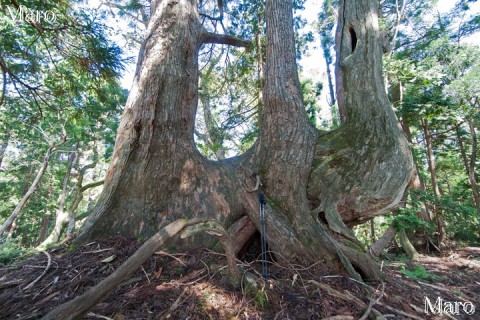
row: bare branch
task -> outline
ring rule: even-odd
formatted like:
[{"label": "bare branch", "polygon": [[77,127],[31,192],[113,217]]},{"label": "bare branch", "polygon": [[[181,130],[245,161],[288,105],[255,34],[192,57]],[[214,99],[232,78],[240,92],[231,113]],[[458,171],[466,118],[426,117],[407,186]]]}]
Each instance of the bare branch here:
[{"label": "bare branch", "polygon": [[442,131],[429,134],[432,139],[436,139],[436,135],[437,136],[447,133],[456,129],[464,123],[466,121],[462,121],[457,124],[449,129]]},{"label": "bare branch", "polygon": [[87,190],[88,189],[93,188],[98,186],[103,185],[104,181],[105,180],[102,180],[98,181],[87,184],[86,185],[81,187],[80,192],[83,192]]},{"label": "bare branch", "polygon": [[6,90],[7,72],[6,66],[4,65],[3,60],[0,56],[0,67],[2,71],[3,76],[3,80],[2,91],[0,101],[0,107],[3,103],[5,98]]},{"label": "bare branch", "polygon": [[251,41],[247,41],[230,35],[220,34],[213,33],[205,31],[202,38],[202,43],[210,43],[221,44],[230,45],[238,47],[244,47],[248,49],[251,45]]}]

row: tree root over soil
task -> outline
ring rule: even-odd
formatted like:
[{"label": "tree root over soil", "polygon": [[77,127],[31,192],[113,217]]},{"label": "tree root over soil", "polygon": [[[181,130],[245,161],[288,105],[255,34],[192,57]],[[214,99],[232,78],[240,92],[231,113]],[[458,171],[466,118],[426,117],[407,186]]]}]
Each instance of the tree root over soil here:
[{"label": "tree root over soil", "polygon": [[[245,280],[241,288],[237,288],[229,282],[228,261],[225,254],[203,249],[183,253],[163,252],[150,256],[130,273],[103,302],[99,303],[86,314],[85,319],[206,319],[346,319],[375,318],[381,315],[388,319],[435,319],[424,313],[424,298],[428,297],[432,302],[441,296],[444,301],[469,301],[475,304],[480,300],[480,271],[478,267],[480,250],[473,248],[462,248],[445,257],[423,257],[411,262],[385,262],[384,269],[387,276],[384,287],[371,284],[366,285],[339,275],[325,275],[325,269],[320,263],[309,266],[301,266],[285,259],[277,252],[276,260],[270,262],[272,284],[259,280],[262,261],[236,262],[244,272],[243,278],[253,274],[257,280],[249,284]],[[49,258],[46,254],[34,255],[13,265],[0,267],[0,319],[37,319],[43,317],[59,306],[83,294],[112,274],[141,247],[136,241],[119,238],[110,238],[84,245],[71,252],[66,248],[49,250],[50,266],[45,273]],[[403,269],[414,269],[418,265],[424,266],[428,273],[437,276],[436,280],[422,279],[412,280],[399,272]],[[454,318],[461,319],[475,319],[464,314]],[[30,289],[26,289],[35,279],[39,279]]]}]

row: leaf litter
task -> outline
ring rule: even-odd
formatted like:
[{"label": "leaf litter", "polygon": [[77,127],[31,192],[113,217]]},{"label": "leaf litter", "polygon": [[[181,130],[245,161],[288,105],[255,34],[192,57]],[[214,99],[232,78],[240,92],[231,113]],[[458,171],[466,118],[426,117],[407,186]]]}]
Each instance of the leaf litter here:
[{"label": "leaf litter", "polygon": [[[447,319],[453,317],[426,315],[425,310],[425,297],[429,298],[433,304],[439,296],[444,301],[472,302],[478,309],[480,298],[480,248],[462,248],[450,251],[442,256],[423,256],[416,260],[405,263],[385,262],[383,269],[386,275],[384,285],[377,283],[360,283],[343,276],[330,274],[320,263],[309,266],[296,265],[277,256],[275,260],[270,260],[270,281],[262,281],[261,276],[261,262],[256,258],[238,262],[244,274],[242,288],[237,288],[231,285],[228,279],[227,259],[223,254],[205,249],[198,249],[181,253],[159,251],[88,313],[84,319],[275,319],[365,319],[367,309],[371,319],[380,313],[387,319]],[[53,309],[81,294],[108,276],[139,248],[140,243],[134,240],[115,237],[101,240],[84,245],[71,252],[66,246],[50,249],[9,265],[0,266],[0,319],[39,319]],[[427,273],[435,276],[423,278],[407,277],[403,271],[407,269],[414,273],[419,266],[423,267],[421,275]],[[469,315],[462,313],[455,315],[454,319],[480,319],[480,309],[477,314]]]}]

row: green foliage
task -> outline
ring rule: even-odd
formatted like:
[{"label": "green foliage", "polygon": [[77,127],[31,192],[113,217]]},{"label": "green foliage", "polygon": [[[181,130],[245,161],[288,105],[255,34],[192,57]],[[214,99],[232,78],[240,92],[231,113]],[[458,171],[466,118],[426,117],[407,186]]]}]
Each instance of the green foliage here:
[{"label": "green foliage", "polygon": [[400,209],[396,209],[401,213],[395,217],[392,222],[392,225],[398,230],[404,229],[405,230],[416,230],[422,228],[429,229],[433,229],[433,226],[422,220],[418,217],[417,212],[414,208],[399,208]]},{"label": "green foliage", "polygon": [[416,265],[413,270],[409,270],[404,267],[399,272],[410,278],[416,280],[434,280],[439,278],[435,275],[428,272],[424,267],[420,265]]},{"label": "green foliage", "polygon": [[3,239],[0,243],[0,264],[9,264],[13,262],[13,261],[24,253],[24,251],[16,240],[8,239],[3,241]]},{"label": "green foliage", "polygon": [[255,295],[254,300],[254,302],[256,306],[262,308],[266,308],[268,305],[268,298],[267,294],[265,290],[258,290]]},{"label": "green foliage", "polygon": [[308,116],[313,125],[317,125],[317,115],[320,110],[320,107],[318,103],[318,100],[321,94],[323,88],[322,83],[318,83],[314,84],[312,80],[301,81],[301,88],[303,95],[304,102],[307,113]]},{"label": "green foliage", "polygon": [[422,205],[427,201],[434,201],[435,198],[429,193],[418,191],[410,191],[410,200],[407,206],[399,208],[395,211],[395,214],[390,222],[392,226],[399,230],[404,229],[402,230],[412,231],[422,229],[428,232],[432,232],[435,228],[431,223],[424,221],[419,217],[419,212],[423,211]]},{"label": "green foliage", "polygon": [[[99,167],[90,169],[85,182],[99,178],[106,160],[95,155],[100,151],[106,156],[111,155],[121,105],[125,102],[126,92],[118,85],[118,77],[123,70],[125,60],[119,47],[107,38],[108,28],[101,23],[97,11],[79,6],[76,2],[31,0],[12,2],[2,1],[0,11],[0,30],[2,34],[0,41],[0,89],[5,88],[0,94],[0,144],[8,146],[2,158],[0,174],[0,221],[4,221],[30,186],[42,163],[48,148],[66,138],[67,142],[59,149],[55,150],[49,161],[49,166],[32,196],[17,219],[14,234],[26,246],[36,243],[42,221],[52,223],[59,206],[58,200],[61,193],[69,156],[73,152],[79,153],[74,166],[73,175],[68,182],[66,208],[73,202],[73,190],[81,167],[91,161],[98,163]],[[11,10],[20,15],[20,8],[25,11],[34,10],[55,15],[56,19],[33,22],[19,17],[12,21]]]},{"label": "green foliage", "polygon": [[447,232],[452,235],[452,238],[470,243],[474,243],[479,241],[478,227],[479,215],[476,211],[475,208],[470,205],[458,202],[448,195],[441,198],[439,202],[445,212],[448,212],[446,219],[448,223],[447,228]]}]

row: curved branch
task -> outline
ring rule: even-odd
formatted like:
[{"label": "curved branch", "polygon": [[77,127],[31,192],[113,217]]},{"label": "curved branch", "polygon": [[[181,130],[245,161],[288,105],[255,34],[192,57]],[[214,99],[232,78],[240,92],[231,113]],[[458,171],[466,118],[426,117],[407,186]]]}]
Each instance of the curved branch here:
[{"label": "curved branch", "polygon": [[246,185],[244,186],[246,190],[250,193],[254,192],[258,190],[259,190],[260,184],[260,178],[258,174],[254,176],[256,176],[256,183],[253,189],[248,188]]},{"label": "curved branch", "polygon": [[99,181],[95,181],[97,182],[90,183],[82,187],[81,186],[80,192],[83,192],[91,188],[93,188],[98,186],[103,185],[104,181],[105,180],[101,180]]}]

